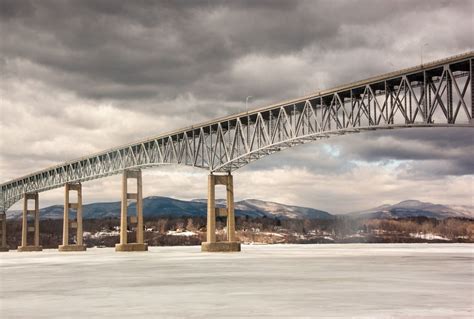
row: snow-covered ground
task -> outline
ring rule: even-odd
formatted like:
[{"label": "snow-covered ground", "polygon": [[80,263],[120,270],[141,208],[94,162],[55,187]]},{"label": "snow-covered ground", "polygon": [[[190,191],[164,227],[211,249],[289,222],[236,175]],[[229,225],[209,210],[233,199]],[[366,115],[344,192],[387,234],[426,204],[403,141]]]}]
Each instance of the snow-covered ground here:
[{"label": "snow-covered ground", "polygon": [[177,231],[169,230],[167,233],[167,235],[178,236],[182,236],[187,237],[199,235],[197,233],[190,231]]},{"label": "snow-covered ground", "polygon": [[449,241],[449,239],[441,236],[430,233],[410,233],[410,237],[417,238],[419,238],[429,240],[440,240]]},{"label": "snow-covered ground", "polygon": [[333,317],[382,318],[464,318],[472,318],[474,313],[474,246],[467,244],[359,244],[326,245],[287,245],[243,246],[241,253],[201,253],[199,247],[151,247],[149,252],[131,253],[116,253],[110,248],[93,248],[84,253],[59,253],[55,250],[31,253],[19,253],[15,251],[0,254],[0,318],[252,318],[310,318]]}]

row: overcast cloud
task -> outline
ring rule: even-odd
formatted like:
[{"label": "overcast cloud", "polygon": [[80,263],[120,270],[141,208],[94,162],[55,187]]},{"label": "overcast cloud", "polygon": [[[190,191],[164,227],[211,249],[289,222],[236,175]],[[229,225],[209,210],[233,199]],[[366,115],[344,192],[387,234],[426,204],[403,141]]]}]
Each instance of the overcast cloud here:
[{"label": "overcast cloud", "polygon": [[[0,182],[70,159],[194,123],[244,110],[246,96],[251,95],[250,106],[256,107],[420,63],[420,49],[424,43],[423,61],[433,60],[469,51],[473,49],[473,1],[103,1],[44,1],[0,0]],[[407,199],[417,199],[446,204],[473,205],[474,143],[472,129],[411,129],[398,131],[375,132],[339,137],[303,146],[265,158],[235,172],[236,199],[255,198],[324,209],[332,213],[340,213]],[[206,172],[193,168],[174,167],[144,171],[145,195],[160,195],[188,199],[206,197]],[[120,176],[84,183],[85,202],[119,200]],[[62,189],[41,194],[41,206],[62,203]]]}]

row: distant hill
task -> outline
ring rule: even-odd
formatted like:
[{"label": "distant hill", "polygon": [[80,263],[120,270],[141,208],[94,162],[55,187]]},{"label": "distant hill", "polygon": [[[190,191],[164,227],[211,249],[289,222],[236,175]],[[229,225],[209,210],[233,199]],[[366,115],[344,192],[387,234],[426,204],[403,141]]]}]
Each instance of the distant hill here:
[{"label": "distant hill", "polygon": [[[235,202],[235,210],[245,215],[264,217],[262,216],[294,219],[331,219],[335,217],[327,212],[311,208],[281,204],[279,203],[254,199],[249,199],[241,201]],[[215,201],[217,206],[224,206],[226,200],[220,199]],[[196,199],[192,202],[208,203],[206,199]]]},{"label": "distant hill", "polygon": [[235,209],[242,211],[252,211],[259,212],[265,214],[269,217],[289,218],[296,219],[330,219],[334,218],[334,216],[324,211],[311,208],[297,206],[293,206],[287,205],[271,202],[253,199],[248,199],[250,200],[245,200],[235,203]]},{"label": "distant hill", "polygon": [[[414,200],[406,200],[394,205],[383,205],[371,209],[345,214],[346,216],[371,219],[376,218],[404,218],[422,216],[431,218],[442,219],[453,217],[474,218],[474,208],[470,206],[452,206],[436,204]],[[332,219],[336,217],[325,211],[304,207],[287,205],[278,203],[252,199],[235,202],[235,208],[236,216],[262,217],[286,219]],[[207,199],[196,199],[188,201],[175,199],[167,197],[151,196],[143,199],[144,218],[169,216],[178,217],[207,216]],[[85,219],[116,217],[120,217],[120,201],[115,202],[100,202],[83,205],[83,215]],[[55,205],[40,209],[40,215],[42,219],[63,219],[63,205]],[[21,218],[21,211],[8,211],[8,218]],[[219,199],[215,202],[217,207],[225,205],[225,200]],[[136,208],[133,202],[130,206],[131,212]]]},{"label": "distant hill", "polygon": [[[236,216],[263,217],[275,218],[314,219],[331,219],[335,217],[324,211],[303,207],[286,205],[277,203],[251,199],[240,201],[235,203],[235,210]],[[198,200],[185,201],[166,197],[152,196],[144,198],[143,203],[143,209],[144,217],[160,217],[171,216],[176,217],[207,216],[207,205],[206,200]],[[94,203],[83,205],[83,218],[86,219],[116,217],[120,217],[120,202],[110,202],[100,203]],[[40,209],[40,219],[63,219],[63,205],[55,205]],[[8,218],[16,219],[21,218],[21,211],[9,211]],[[217,207],[225,205],[225,200],[216,200]],[[135,207],[135,202],[130,205],[130,211],[134,211]]]},{"label": "distant hill", "polygon": [[439,219],[443,219],[451,217],[471,218],[474,219],[474,208],[471,206],[453,206],[435,204],[427,202],[423,202],[416,200],[408,200],[392,205],[383,205],[367,210],[349,213],[348,216],[363,218],[377,218],[381,219],[388,218],[401,218],[416,217],[420,216]]}]

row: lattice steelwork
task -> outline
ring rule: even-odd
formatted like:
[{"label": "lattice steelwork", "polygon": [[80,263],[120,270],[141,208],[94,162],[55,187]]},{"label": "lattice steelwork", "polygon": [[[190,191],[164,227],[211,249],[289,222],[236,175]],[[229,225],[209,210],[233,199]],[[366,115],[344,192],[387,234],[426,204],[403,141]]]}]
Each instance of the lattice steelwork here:
[{"label": "lattice steelwork", "polygon": [[214,172],[224,172],[233,171],[264,156],[300,144],[335,135],[359,132],[366,130],[412,127],[474,127],[473,52],[372,78],[321,92],[298,99],[218,119],[165,134],[146,140],[112,149],[76,160],[68,162],[1,184],[0,210],[5,211],[26,193],[43,191],[63,186],[66,182],[82,182],[119,173],[128,168],[150,167],[168,164],[180,164],[194,166]]}]

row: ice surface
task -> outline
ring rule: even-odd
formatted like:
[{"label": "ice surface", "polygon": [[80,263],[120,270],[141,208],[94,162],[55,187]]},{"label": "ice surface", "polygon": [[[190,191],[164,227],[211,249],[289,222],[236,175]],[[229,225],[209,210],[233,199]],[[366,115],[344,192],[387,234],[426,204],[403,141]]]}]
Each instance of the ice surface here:
[{"label": "ice surface", "polygon": [[474,246],[467,244],[326,244],[322,245],[288,245],[242,246],[242,253],[200,253],[200,247],[150,247],[150,252],[116,253],[110,248],[93,248],[84,253],[60,253],[55,250],[29,253],[8,252],[0,254],[0,318],[228,318],[315,318],[328,317],[395,318],[417,317],[426,318],[473,318]]}]

